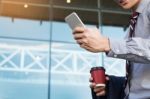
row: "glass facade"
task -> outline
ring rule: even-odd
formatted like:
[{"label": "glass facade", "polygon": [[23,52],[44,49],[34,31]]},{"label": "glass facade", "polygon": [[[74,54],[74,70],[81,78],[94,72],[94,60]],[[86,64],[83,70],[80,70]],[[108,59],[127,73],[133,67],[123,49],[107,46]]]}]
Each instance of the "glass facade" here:
[{"label": "glass facade", "polygon": [[111,38],[112,39],[121,39],[125,36],[127,24],[128,17],[130,13],[119,8],[113,1],[107,0],[0,0],[0,99],[92,99],[90,90],[89,86],[90,68],[94,66],[104,66],[106,69],[106,73],[110,75],[125,76],[124,60],[117,59],[111,58],[106,57],[104,53],[91,53],[80,48],[76,43],[71,33],[72,31],[69,27],[64,21],[65,17],[72,12],[76,12],[88,27],[98,27],[102,34]]}]

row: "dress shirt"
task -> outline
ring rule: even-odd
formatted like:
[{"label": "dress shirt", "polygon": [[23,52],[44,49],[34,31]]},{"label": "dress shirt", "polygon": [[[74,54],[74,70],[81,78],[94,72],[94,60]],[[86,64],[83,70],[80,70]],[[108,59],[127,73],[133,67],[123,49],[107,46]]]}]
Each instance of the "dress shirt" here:
[{"label": "dress shirt", "polygon": [[[140,13],[138,18],[137,23],[135,27],[135,36],[131,38],[129,38],[129,32],[126,36],[125,39],[121,40],[116,40],[110,39],[110,46],[111,50],[107,55],[107,56],[112,57],[124,59],[128,60],[132,62],[132,74],[130,91],[129,95],[129,99],[150,99],[150,0],[141,0],[141,1],[136,10],[136,12]],[[128,93],[128,87],[126,87],[125,92],[126,93]]]}]

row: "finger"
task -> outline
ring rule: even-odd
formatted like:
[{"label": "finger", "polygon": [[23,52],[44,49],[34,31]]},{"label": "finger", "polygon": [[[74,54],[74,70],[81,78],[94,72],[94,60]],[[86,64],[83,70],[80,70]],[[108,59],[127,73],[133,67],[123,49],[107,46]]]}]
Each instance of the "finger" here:
[{"label": "finger", "polygon": [[88,51],[95,53],[95,51],[89,46],[88,45],[88,41],[86,45],[86,43],[82,43],[81,42],[80,47],[86,49]]},{"label": "finger", "polygon": [[97,85],[95,83],[91,83],[90,86],[90,88],[93,88]]},{"label": "finger", "polygon": [[76,34],[84,32],[85,29],[82,27],[77,27],[73,30],[73,34]]},{"label": "finger", "polygon": [[106,77],[106,81],[109,81],[109,77],[107,75]]},{"label": "finger", "polygon": [[76,40],[77,43],[82,45],[82,43],[85,47],[85,44],[89,44],[88,43],[87,39],[80,39]]},{"label": "finger", "polygon": [[85,37],[83,33],[76,33],[78,34],[74,34],[74,39],[76,40],[81,39]]},{"label": "finger", "polygon": [[81,43],[80,47],[90,51],[90,47],[86,46],[86,43]]},{"label": "finger", "polygon": [[94,88],[94,92],[97,92],[95,93],[105,90],[105,87],[101,87],[97,88]]},{"label": "finger", "polygon": [[93,78],[91,77],[90,76],[89,82],[93,82]]},{"label": "finger", "polygon": [[77,40],[75,41],[80,45],[84,44],[83,43],[82,39]]},{"label": "finger", "polygon": [[104,96],[106,93],[106,91],[104,90],[95,94],[98,96]]}]

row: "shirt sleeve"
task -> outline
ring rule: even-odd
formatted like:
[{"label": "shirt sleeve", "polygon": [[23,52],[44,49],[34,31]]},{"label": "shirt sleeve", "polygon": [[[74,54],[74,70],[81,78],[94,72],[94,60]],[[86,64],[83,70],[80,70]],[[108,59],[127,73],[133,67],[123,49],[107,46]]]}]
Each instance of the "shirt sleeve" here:
[{"label": "shirt sleeve", "polygon": [[124,59],[135,62],[140,63],[150,63],[150,41],[149,39],[145,39],[139,38],[133,37],[135,38],[131,38],[124,40],[120,41],[122,40],[117,41],[115,40],[111,40],[110,38],[110,44],[111,50],[107,55],[107,56],[112,57]]},{"label": "shirt sleeve", "polygon": [[149,4],[147,12],[149,21],[150,21],[150,4]]}]

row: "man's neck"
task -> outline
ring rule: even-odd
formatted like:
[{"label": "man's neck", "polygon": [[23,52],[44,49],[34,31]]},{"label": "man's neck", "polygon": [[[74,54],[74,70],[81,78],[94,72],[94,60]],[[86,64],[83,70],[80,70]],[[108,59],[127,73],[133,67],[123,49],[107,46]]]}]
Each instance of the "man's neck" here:
[{"label": "man's neck", "polygon": [[131,10],[134,12],[134,10],[135,12],[137,8],[142,0],[140,0],[134,5],[136,6],[133,6]]}]

